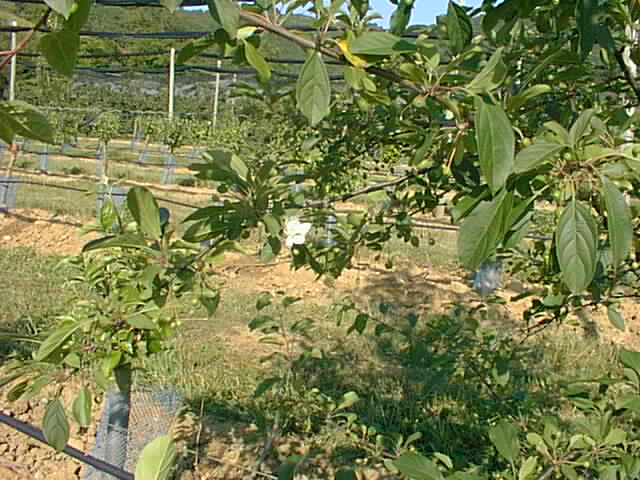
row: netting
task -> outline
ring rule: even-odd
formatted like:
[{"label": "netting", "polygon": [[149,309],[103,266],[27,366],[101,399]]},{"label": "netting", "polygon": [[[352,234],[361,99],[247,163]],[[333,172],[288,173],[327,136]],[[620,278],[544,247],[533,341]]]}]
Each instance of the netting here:
[{"label": "netting", "polygon": [[[118,427],[110,424],[109,418],[113,418],[113,409],[117,407],[117,392],[109,392],[106,396],[105,404],[100,423],[97,430],[95,445],[91,455],[114,465],[123,465],[124,469],[130,472],[134,471],[138,459],[144,447],[154,439],[169,432],[183,399],[180,393],[168,391],[136,391],[131,393],[131,403],[128,421],[129,428],[125,431]],[[112,480],[111,476],[89,466],[85,476],[85,480]],[[120,445],[119,449],[113,449],[113,445]]]}]

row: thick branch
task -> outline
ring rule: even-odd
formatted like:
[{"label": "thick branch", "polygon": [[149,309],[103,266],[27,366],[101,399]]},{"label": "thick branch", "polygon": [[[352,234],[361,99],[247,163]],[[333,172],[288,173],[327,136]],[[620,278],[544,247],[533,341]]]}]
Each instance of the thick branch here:
[{"label": "thick branch", "polygon": [[392,187],[400,185],[410,179],[427,172],[429,168],[425,168],[416,170],[396,179],[371,185],[354,191],[326,199],[306,202],[303,205],[304,208],[321,208],[336,202],[343,202],[360,195],[366,194]]},{"label": "thick branch", "polygon": [[[281,25],[275,24],[270,21],[261,15],[243,10],[240,10],[240,17],[251,24],[262,28],[270,32],[280,36],[306,49],[316,49],[324,55],[339,61],[348,66],[350,65],[341,53],[336,50],[317,45],[312,41],[297,35]],[[420,92],[424,90],[420,85],[403,78],[393,72],[377,67],[369,67],[365,69],[367,72],[395,83],[403,87]]]},{"label": "thick branch", "polygon": [[640,88],[633,77],[629,68],[624,59],[623,54],[623,49],[615,52],[615,57],[619,65],[623,72],[625,79],[632,89],[639,102],[640,100]]},{"label": "thick branch", "polygon": [[16,45],[15,49],[9,51],[5,57],[0,63],[0,68],[4,67],[18,52],[22,50],[25,46],[31,39],[37,30],[45,24],[52,10],[49,7],[47,10],[37,23],[20,42]]}]

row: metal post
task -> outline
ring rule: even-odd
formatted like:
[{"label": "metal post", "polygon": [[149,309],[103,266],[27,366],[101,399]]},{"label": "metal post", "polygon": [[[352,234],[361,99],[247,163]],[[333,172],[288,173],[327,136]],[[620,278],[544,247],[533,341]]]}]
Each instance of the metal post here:
[{"label": "metal post", "polygon": [[169,90],[168,113],[169,119],[173,119],[174,109],[174,99],[175,77],[175,48],[170,48],[170,60],[169,83]]},{"label": "metal post", "polygon": [[[13,55],[10,62],[10,70],[9,93],[9,101],[15,101],[15,92],[16,70],[16,55]],[[17,41],[16,32],[12,30],[10,37],[10,47],[12,51],[16,49]],[[17,27],[17,21],[13,20],[10,23],[12,27]]]},{"label": "metal post", "polygon": [[[219,95],[220,83],[220,71],[216,72],[214,100],[213,111],[212,126],[215,131],[216,128],[218,112]],[[218,71],[221,68],[221,60],[217,60],[217,67]]]}]

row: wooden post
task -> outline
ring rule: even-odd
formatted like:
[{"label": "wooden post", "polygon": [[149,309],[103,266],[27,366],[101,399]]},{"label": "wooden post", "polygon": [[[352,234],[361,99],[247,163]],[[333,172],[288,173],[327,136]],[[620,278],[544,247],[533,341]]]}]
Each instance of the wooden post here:
[{"label": "wooden post", "polygon": [[[218,112],[219,97],[220,81],[220,71],[216,72],[215,90],[214,95],[213,113],[212,122],[212,126],[215,131],[216,128]],[[221,60],[217,60],[217,67],[218,71],[221,68]]]},{"label": "wooden post", "polygon": [[168,113],[169,119],[172,119],[174,114],[174,100],[175,78],[175,48],[170,48],[170,60],[169,83],[169,90],[168,109]]}]

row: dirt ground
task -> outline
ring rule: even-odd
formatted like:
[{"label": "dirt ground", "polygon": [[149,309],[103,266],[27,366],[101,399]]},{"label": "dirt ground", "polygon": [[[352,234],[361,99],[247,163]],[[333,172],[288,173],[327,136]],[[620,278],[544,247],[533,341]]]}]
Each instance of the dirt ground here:
[{"label": "dirt ground", "polygon": [[[301,296],[325,305],[346,296],[375,305],[382,302],[433,313],[447,313],[457,304],[474,304],[481,300],[470,287],[469,274],[465,270],[412,264],[399,262],[392,271],[374,263],[362,263],[347,271],[338,280],[316,280],[315,275],[307,270],[292,271],[285,257],[269,265],[256,264],[255,259],[232,253],[218,269],[223,289],[232,289],[250,292],[286,291],[288,295]],[[26,246],[41,252],[65,255],[78,253],[90,237],[79,235],[84,219],[50,214],[45,210],[14,210],[9,214],[0,214],[0,248]],[[67,480],[79,479],[81,471],[78,463],[19,433],[0,425],[0,480],[28,479]],[[220,457],[222,461],[206,469],[206,476],[185,472],[181,478],[187,480],[198,478],[224,479],[244,478],[247,472],[229,465],[251,465],[259,450],[229,448],[238,444],[238,439],[252,436],[250,431],[236,432],[237,426],[229,424],[197,425],[188,421],[181,425],[184,434],[190,436],[199,428],[203,436],[199,445],[206,443],[205,456]],[[637,302],[627,302],[619,309],[627,324],[627,331],[620,332],[610,328],[605,311],[597,311],[581,321],[584,329],[596,324],[601,335],[609,341],[632,348],[640,348],[640,307]],[[2,411],[28,422],[40,424],[45,406],[42,402],[18,402],[10,407],[3,406]],[[493,321],[514,324],[527,306],[526,300],[493,308]],[[75,431],[71,443],[82,451],[90,451],[95,428],[81,436]],[[501,292],[507,299],[520,292],[518,282],[506,281],[508,287]],[[285,442],[277,448],[292,449],[303,454],[306,447]],[[246,335],[234,336],[240,342],[257,342],[256,337],[247,331]]]}]

